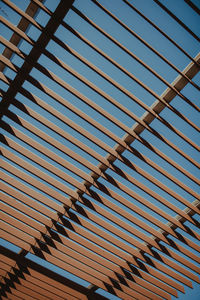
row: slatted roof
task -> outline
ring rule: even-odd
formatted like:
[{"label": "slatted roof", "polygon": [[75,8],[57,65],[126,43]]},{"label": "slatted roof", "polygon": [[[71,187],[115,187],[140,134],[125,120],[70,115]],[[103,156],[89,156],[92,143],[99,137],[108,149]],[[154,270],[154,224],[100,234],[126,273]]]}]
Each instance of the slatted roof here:
[{"label": "slatted roof", "polygon": [[174,299],[186,293],[189,297],[191,287],[198,291],[200,267],[199,193],[199,76],[200,61],[198,28],[199,14],[198,1],[118,0],[18,1],[2,0],[0,9],[1,15],[1,109],[1,180],[0,263],[1,299]]}]

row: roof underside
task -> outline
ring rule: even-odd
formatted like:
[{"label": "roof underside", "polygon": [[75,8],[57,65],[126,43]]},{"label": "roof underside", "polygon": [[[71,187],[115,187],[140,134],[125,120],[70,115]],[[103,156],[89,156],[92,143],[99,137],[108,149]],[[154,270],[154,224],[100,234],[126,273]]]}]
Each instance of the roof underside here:
[{"label": "roof underside", "polygon": [[140,299],[173,299],[189,292],[189,288],[198,289],[200,269],[199,264],[200,241],[199,220],[200,198],[198,191],[199,185],[199,129],[199,77],[200,61],[198,29],[200,11],[195,0],[164,1],[152,0],[83,0],[46,0],[16,1],[2,0],[0,9],[1,15],[1,59],[0,63],[1,89],[0,109],[1,121],[1,147],[0,258],[0,299]]}]

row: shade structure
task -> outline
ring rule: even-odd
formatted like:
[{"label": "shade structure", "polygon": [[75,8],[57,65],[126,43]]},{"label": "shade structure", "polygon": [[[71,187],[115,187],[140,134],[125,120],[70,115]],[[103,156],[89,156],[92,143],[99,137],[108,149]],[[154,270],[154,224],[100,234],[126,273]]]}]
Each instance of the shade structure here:
[{"label": "shade structure", "polygon": [[198,73],[200,66],[198,27],[199,9],[195,2],[189,1],[132,1],[123,0],[98,1],[94,0],[58,1],[15,1],[3,0],[1,8],[1,107],[1,234],[0,259],[1,299],[172,299],[180,297],[192,287],[198,290],[200,268],[199,263],[199,206],[199,82]]}]

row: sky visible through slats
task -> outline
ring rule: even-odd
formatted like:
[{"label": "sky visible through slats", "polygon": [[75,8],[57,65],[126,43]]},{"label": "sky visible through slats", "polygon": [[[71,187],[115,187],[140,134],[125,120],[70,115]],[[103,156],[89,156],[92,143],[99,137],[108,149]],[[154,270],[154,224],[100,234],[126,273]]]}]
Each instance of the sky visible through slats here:
[{"label": "sky visible through slats", "polygon": [[[48,45],[15,98],[26,106],[44,117],[69,135],[68,140],[29,115],[14,105],[9,105],[9,111],[24,119],[54,139],[54,145],[50,145],[37,135],[18,124],[7,116],[3,116],[2,120],[28,136],[74,166],[78,168],[87,175],[91,174],[91,169],[83,165],[59,150],[56,143],[60,143],[67,147],[95,166],[99,165],[98,157],[92,156],[79,148],[71,142],[70,135],[104,158],[108,153],[107,149],[112,149],[116,144],[117,139],[122,139],[126,133],[125,128],[130,128],[135,124],[135,120],[123,112],[94,90],[96,86],[107,95],[122,105],[137,117],[141,118],[145,110],[124,93],[95,72],[71,53],[77,53],[106,74],[130,93],[138,98],[149,107],[155,102],[156,98],[65,27],[60,25],[53,38]],[[89,24],[76,13],[77,9],[89,18],[167,81],[170,85],[179,74],[171,67],[109,16],[90,0],[75,0],[73,5],[76,9],[71,9],[64,19],[64,23],[93,44],[140,80],[158,95],[162,94],[168,86],[156,77],[132,57]],[[122,0],[102,0],[98,1],[116,16],[181,71],[192,61],[136,13]],[[135,0],[129,2],[156,24],[193,58],[199,53],[199,42],[166,13],[152,0]],[[147,157],[196,193],[199,193],[199,185],[172,166],[135,139],[131,145],[140,155]],[[192,204],[196,198],[129,151],[125,150],[122,155]],[[145,129],[140,135],[199,180],[199,169],[194,165],[154,135]],[[199,15],[182,0],[161,1],[197,35],[199,35]],[[114,164],[118,167],[161,197],[183,210],[186,206],[163,190],[160,186],[143,177],[117,158]],[[199,163],[199,152],[158,120],[154,120],[150,126]],[[199,132],[169,109],[165,108],[160,115],[199,147]],[[171,216],[176,217],[177,213],[164,205],[143,190],[111,170],[107,168],[106,173]],[[75,174],[13,135],[2,129],[1,133],[54,166],[81,183],[84,179],[81,173]],[[64,87],[65,82],[125,125],[122,129],[82,101],[71,91]],[[170,104],[199,127],[199,113],[177,95]],[[168,223],[165,219],[137,201],[117,187],[100,177],[97,181],[163,222]],[[3,144],[3,148],[8,150],[74,191],[76,187],[10,147]],[[29,253],[28,257],[55,271],[88,287],[89,283]],[[43,183],[64,197],[69,198],[59,187],[46,182],[19,165],[18,161],[12,161],[3,156],[4,161]],[[92,185],[91,190],[101,195],[155,229],[159,228],[100,190]],[[1,15],[16,26],[21,17],[1,1]],[[181,93],[199,107],[199,92],[195,87],[188,83]],[[26,91],[39,98],[60,113],[60,119],[32,101],[27,96]],[[200,295],[199,285],[193,281],[194,291],[185,286],[185,295],[179,292],[179,299],[199,299]],[[110,209],[106,208],[111,214],[149,236],[152,235]],[[45,27],[50,17],[40,9],[35,18],[38,23]],[[49,95],[50,89],[65,100],[68,106],[73,105],[74,112],[61,104]],[[41,32],[31,25],[26,33],[32,39],[36,42]],[[70,73],[70,67],[94,85],[93,89]],[[85,131],[85,136],[67,125],[67,117]],[[1,33],[4,38],[9,40],[13,32],[1,23]],[[21,40],[19,48],[22,52],[28,54],[32,47],[26,42]],[[43,3],[53,12],[58,4],[58,0],[47,0]],[[106,218],[100,215],[102,219],[125,233],[131,238],[133,235]],[[24,60],[17,55],[13,55],[11,61],[16,66],[20,68]],[[24,11],[30,2],[19,0],[11,1]],[[79,116],[82,112],[97,122],[96,128]],[[16,72],[6,67],[3,72],[9,79],[14,79]],[[17,247],[1,239],[1,244],[17,252]],[[96,291],[110,299],[119,299],[114,296],[100,289]],[[115,140],[101,131],[101,125],[116,136]],[[43,190],[38,192],[61,205],[61,203]],[[85,198],[90,200],[102,207],[104,206],[85,193]],[[101,147],[94,143],[96,137],[104,143],[105,147]],[[17,180],[37,191],[39,190],[21,179]],[[7,84],[1,81],[1,89],[6,92],[8,88]],[[200,84],[199,73],[192,81],[198,85]],[[49,53],[58,59],[56,64],[48,55]],[[184,236],[197,243],[195,239],[184,232]],[[187,221],[188,226],[198,232],[197,228]],[[200,255],[196,251],[179,242],[195,254]],[[134,248],[130,242],[122,240],[126,245]],[[49,71],[43,73],[41,65]],[[0,43],[1,54],[5,47]],[[43,91],[45,87],[49,88],[49,93]],[[15,177],[8,171],[3,171],[10,176]],[[133,236],[136,240],[143,242],[139,237]],[[197,262],[187,258],[191,262],[198,266]],[[62,61],[66,66],[60,65],[58,60]],[[192,2],[199,6],[198,0]],[[66,122],[63,122],[62,116],[66,117]],[[197,213],[194,218],[199,221]],[[66,44],[66,49],[60,46]],[[183,233],[180,228],[177,232]],[[59,82],[58,77],[64,82]]]}]

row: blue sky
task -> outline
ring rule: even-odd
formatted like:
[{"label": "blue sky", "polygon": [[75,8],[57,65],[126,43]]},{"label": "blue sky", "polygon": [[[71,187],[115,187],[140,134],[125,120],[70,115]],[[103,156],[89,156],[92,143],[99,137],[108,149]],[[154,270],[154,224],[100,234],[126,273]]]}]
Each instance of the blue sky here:
[{"label": "blue sky", "polygon": [[[171,84],[179,74],[163,61],[134,37],[108,16],[93,3],[88,0],[83,1],[77,0],[73,5],[92,20],[129,50],[146,63]],[[159,95],[166,89],[166,85],[154,76],[130,56],[80,18],[75,12],[70,11],[65,18],[66,23],[94,44],[105,53],[116,61]],[[101,0],[102,4],[170,61],[177,68],[182,71],[191,60],[174,46],[124,3],[120,0]],[[108,61],[79,39],[61,25],[56,32],[55,36],[72,48],[142,101],[150,107],[156,99],[149,93]],[[94,72],[52,40],[46,49],[52,53],[99,88],[132,112],[140,118],[145,111],[131,99]],[[163,11],[152,0],[135,0],[133,5],[148,17],[181,46],[191,57],[195,57],[199,51],[199,45],[197,41]],[[134,125],[134,120],[111,104],[105,99],[68,72],[54,63],[43,54],[39,59],[39,63],[58,76],[74,88],[114,116],[130,128]],[[126,132],[119,128],[54,81],[49,79],[35,68],[29,74],[34,78],[54,91],[69,102],[114,133],[117,137],[122,138]],[[96,136],[111,148],[117,143],[92,126],[34,86],[27,80],[22,86],[42,99],[89,132]],[[41,108],[40,108],[18,92],[16,99],[32,108],[74,137],[87,145],[103,157],[107,156],[106,151],[102,149]],[[199,16],[182,0],[161,1],[198,35]],[[137,140],[131,145],[142,154],[147,156],[192,189],[198,193],[198,185],[142,145]],[[193,165],[147,131],[145,131],[140,135],[150,142],[186,169],[190,173],[199,178],[199,170]],[[12,105],[9,109],[33,124],[95,165],[98,165],[98,160],[82,151],[68,141],[37,121],[28,116]],[[190,195],[171,181],[140,160],[130,152],[125,151],[124,156],[129,159],[182,196],[190,202],[194,201],[194,197]],[[152,123],[152,127],[199,162],[199,153],[155,119]],[[196,130],[178,117],[168,109],[164,109],[161,116],[169,121],[199,146],[199,135]],[[31,137],[89,174],[90,170],[68,157],[59,150],[43,141],[32,133],[26,131],[5,116],[4,121],[27,133]],[[177,95],[171,104],[187,117],[199,126],[199,114]],[[124,170],[169,201],[183,210],[184,206],[168,195],[158,187],[123,165]],[[143,191],[120,178],[114,177],[174,217],[176,213],[162,205]],[[199,92],[189,83],[181,92],[198,106]],[[200,289],[194,282],[194,290],[185,287],[186,295],[179,293],[179,299],[183,300],[188,298],[199,299]],[[1,3],[1,12],[4,17],[6,13],[10,21],[17,25],[21,18],[5,5]],[[49,18],[45,13],[39,12],[36,19],[44,27]],[[38,37],[40,32],[31,25],[27,33],[35,41]],[[19,48],[27,54],[30,50],[29,43],[22,41]],[[11,36],[12,32],[2,25],[2,35],[8,40]],[[107,183],[109,187],[130,201],[134,199]],[[12,1],[24,10],[30,1]],[[45,4],[53,11],[58,1],[47,0]],[[12,62],[20,67],[23,62],[17,55],[12,57]],[[34,149],[15,138],[18,143],[37,154],[42,155]],[[14,78],[15,73],[7,68],[4,73],[10,78]],[[82,182],[81,178],[66,170],[68,174]],[[193,81],[200,84],[200,77],[198,74]],[[7,89],[6,84],[0,83],[3,90]],[[121,161],[116,161],[116,166],[122,167]],[[158,214],[153,213],[158,219],[165,222]],[[147,211],[149,210],[145,207],[139,204],[137,205]],[[108,170],[106,174],[113,175],[112,171]],[[58,181],[65,183],[61,179],[54,176]],[[60,166],[48,159],[50,163]],[[105,183],[104,179],[99,179],[100,182]],[[69,185],[72,189],[76,187]],[[194,2],[198,6],[198,1]]]}]

